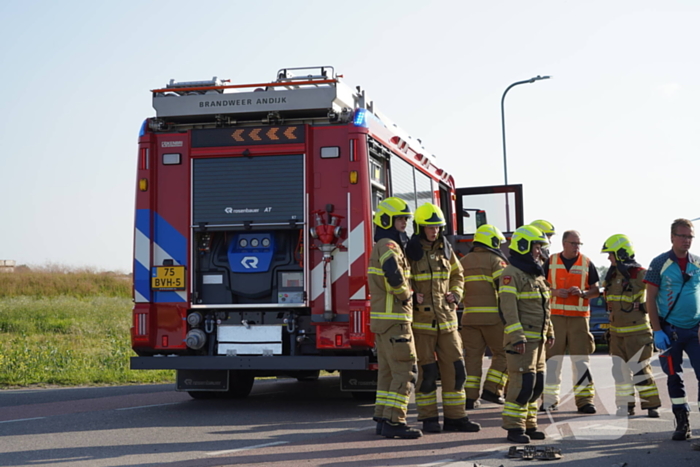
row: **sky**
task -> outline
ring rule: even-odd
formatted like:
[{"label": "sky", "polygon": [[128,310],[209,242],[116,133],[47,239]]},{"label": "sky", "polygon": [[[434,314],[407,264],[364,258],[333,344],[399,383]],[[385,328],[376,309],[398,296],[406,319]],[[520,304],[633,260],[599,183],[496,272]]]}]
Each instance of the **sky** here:
[{"label": "sky", "polygon": [[[700,138],[700,64],[697,47],[700,42],[700,3],[696,1],[451,1],[233,1],[194,3],[187,1],[42,1],[0,2],[0,258],[36,266],[49,264],[131,272],[137,137],[142,120],[155,115],[150,92],[171,81],[207,80],[215,76],[236,83],[272,82],[278,68],[330,65],[352,86],[361,85],[378,108],[437,155],[437,164],[452,174],[458,186],[500,185],[504,180],[500,103],[503,92],[512,83],[540,75],[552,75],[552,79],[513,87],[505,100],[508,182],[523,185],[526,222],[543,218],[553,223],[559,233],[572,228],[581,232],[582,250],[597,266],[608,263],[600,248],[607,237],[621,232],[631,237],[642,265],[670,247],[670,225],[675,218],[700,218],[697,200]],[[554,236],[553,252],[560,251],[562,237]]]}]

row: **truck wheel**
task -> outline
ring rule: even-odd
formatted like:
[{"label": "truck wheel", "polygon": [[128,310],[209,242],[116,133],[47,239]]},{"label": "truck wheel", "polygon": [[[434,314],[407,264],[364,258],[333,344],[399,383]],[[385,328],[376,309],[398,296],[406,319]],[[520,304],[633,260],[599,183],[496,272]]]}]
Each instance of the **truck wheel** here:
[{"label": "truck wheel", "polygon": [[376,392],[372,391],[352,391],[351,394],[354,400],[365,402],[371,401],[375,401],[376,399]]},{"label": "truck wheel", "polygon": [[254,372],[241,370],[229,370],[229,388],[227,392],[222,393],[226,398],[233,399],[240,399],[245,398],[250,394],[255,380]]},{"label": "truck wheel", "polygon": [[296,376],[297,381],[304,382],[308,382],[317,381],[319,378],[320,370],[309,370],[307,371],[300,371],[295,373],[295,378]]},{"label": "truck wheel", "polygon": [[198,400],[208,400],[216,398],[219,393],[215,391],[187,391],[188,393],[193,399]]}]

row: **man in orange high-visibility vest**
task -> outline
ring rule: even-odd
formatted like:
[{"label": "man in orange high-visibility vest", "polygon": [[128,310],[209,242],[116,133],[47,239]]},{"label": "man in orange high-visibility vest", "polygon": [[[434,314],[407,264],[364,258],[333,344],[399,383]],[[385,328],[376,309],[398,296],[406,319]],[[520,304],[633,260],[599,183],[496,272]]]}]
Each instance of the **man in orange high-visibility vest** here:
[{"label": "man in orange high-visibility vest", "polygon": [[582,244],[578,231],[566,231],[563,235],[563,252],[552,255],[544,265],[545,274],[552,288],[551,311],[555,340],[554,346],[547,351],[546,377],[541,410],[556,410],[560,400],[562,362],[567,350],[571,356],[573,368],[573,388],[578,412],[586,414],[596,413],[594,402],[594,386],[589,364],[589,357],[595,350],[594,339],[589,329],[589,319],[590,315],[589,300],[600,295],[598,273],[593,263],[579,251]]}]

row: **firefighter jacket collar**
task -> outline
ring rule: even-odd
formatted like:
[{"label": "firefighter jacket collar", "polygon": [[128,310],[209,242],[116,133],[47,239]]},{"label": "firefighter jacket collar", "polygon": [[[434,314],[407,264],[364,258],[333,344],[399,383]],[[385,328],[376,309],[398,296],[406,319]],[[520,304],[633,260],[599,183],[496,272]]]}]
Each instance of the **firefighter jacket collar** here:
[{"label": "firefighter jacket collar", "polygon": [[424,252],[423,248],[422,243],[418,235],[414,234],[411,238],[407,244],[406,249],[406,254],[409,259],[413,261],[419,261],[423,258]]},{"label": "firefighter jacket collar", "polygon": [[522,254],[512,251],[509,258],[509,263],[526,273],[536,276],[544,276],[544,271],[542,267],[534,258],[530,253]]},{"label": "firefighter jacket collar", "polygon": [[478,249],[484,249],[493,253],[497,255],[503,259],[503,260],[507,261],[507,259],[503,252],[499,249],[493,248],[487,245],[480,242],[474,242],[471,251],[478,251]]},{"label": "firefighter jacket collar", "polygon": [[408,242],[408,237],[406,233],[398,231],[394,226],[388,229],[382,229],[378,227],[375,227],[374,239],[375,243],[384,238],[392,240],[400,245],[404,250]]},{"label": "firefighter jacket collar", "polygon": [[442,234],[442,230],[434,242],[430,242],[421,235],[415,234],[413,235],[406,246],[406,254],[409,259],[413,261],[420,261],[423,257],[425,251],[429,251],[433,249],[436,244],[443,250],[443,253],[448,260],[450,260],[453,253],[452,247]]},{"label": "firefighter jacket collar", "polygon": [[623,262],[617,261],[616,268],[609,268],[606,274],[605,278],[605,282],[609,282],[612,277],[613,273],[617,270],[623,275],[625,279],[629,280],[631,278],[630,273],[630,269],[637,269],[642,268],[641,264],[637,263],[632,257],[629,261]]}]

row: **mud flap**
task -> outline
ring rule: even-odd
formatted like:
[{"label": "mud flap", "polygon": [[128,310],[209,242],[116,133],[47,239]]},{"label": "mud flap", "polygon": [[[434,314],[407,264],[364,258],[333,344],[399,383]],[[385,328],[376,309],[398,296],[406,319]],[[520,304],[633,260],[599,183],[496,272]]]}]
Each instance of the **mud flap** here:
[{"label": "mud flap", "polygon": [[548,446],[513,446],[509,448],[508,457],[511,458],[520,458],[524,460],[531,460],[535,459],[540,460],[558,460],[562,458],[561,449]]},{"label": "mud flap", "polygon": [[360,391],[365,392],[375,392],[377,388],[377,380],[378,372],[373,370],[341,370],[340,375],[341,391],[347,391],[356,392]]},{"label": "mud flap", "polygon": [[177,370],[176,387],[176,391],[227,391],[229,387],[229,372],[226,370]]}]

